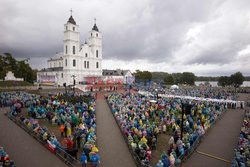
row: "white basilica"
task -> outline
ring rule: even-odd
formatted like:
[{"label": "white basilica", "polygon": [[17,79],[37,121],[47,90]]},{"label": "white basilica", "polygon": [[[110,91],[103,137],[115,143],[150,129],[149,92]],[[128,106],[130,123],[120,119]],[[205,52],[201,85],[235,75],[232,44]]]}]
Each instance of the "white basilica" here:
[{"label": "white basilica", "polygon": [[75,21],[71,15],[67,22],[64,26],[63,52],[56,57],[57,58],[52,58],[48,60],[48,68],[40,70],[37,74],[37,79],[38,83],[52,83],[55,85],[61,86],[65,83],[68,85],[73,85],[73,81],[75,77],[76,84],[84,82],[86,77],[98,77],[102,76],[102,35],[99,30],[95,22],[92,30],[88,34],[88,40],[83,44],[80,43],[80,38],[79,25],[77,25]]}]

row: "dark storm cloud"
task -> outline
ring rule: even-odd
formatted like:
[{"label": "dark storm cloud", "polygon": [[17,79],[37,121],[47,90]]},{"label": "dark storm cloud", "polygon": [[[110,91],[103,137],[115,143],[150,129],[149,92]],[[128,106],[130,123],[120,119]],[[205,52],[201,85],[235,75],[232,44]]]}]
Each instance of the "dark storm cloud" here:
[{"label": "dark storm cloud", "polygon": [[[203,2],[197,0],[193,1],[183,1],[181,2],[167,1],[161,0],[163,1],[151,1],[147,4],[143,10],[139,10],[135,18],[126,25],[120,29],[110,32],[106,32],[107,37],[111,40],[106,40],[106,52],[112,54],[109,54],[110,58],[115,58],[125,60],[131,60],[139,58],[142,59],[147,59],[154,62],[160,62],[168,60],[173,57],[173,52],[181,46],[185,35],[188,30],[193,23],[201,22],[205,22],[212,16],[210,10],[220,4],[221,1],[216,1],[213,3]],[[113,34],[117,34],[114,37]]]},{"label": "dark storm cloud", "polygon": [[[52,0],[37,1],[27,0],[23,1],[13,0],[0,0],[0,19],[0,53],[7,52],[11,52],[16,57],[26,57],[33,58],[34,65],[39,64],[42,57],[46,59],[52,56],[57,52],[62,51],[63,39],[63,25],[67,20],[69,16],[69,9],[73,7],[73,15],[78,25],[80,25],[81,43],[87,38],[87,33],[91,28],[93,24],[93,18],[97,17],[97,22],[98,28],[103,32],[104,59],[109,60],[129,62],[142,59],[147,63],[165,63],[170,67],[174,64],[178,63],[184,67],[191,65],[204,65],[200,68],[206,69],[206,65],[213,64],[221,65],[228,64],[234,61],[241,64],[237,57],[239,52],[247,47],[250,42],[250,13],[249,15],[250,3],[248,0],[215,0],[211,1],[191,0],[186,1],[180,0],[105,0],[81,1],[77,0],[73,1],[67,0]],[[197,71],[197,68],[188,68],[191,70]]]},{"label": "dark storm cloud", "polygon": [[[228,1],[217,8],[216,18],[208,20],[208,21],[196,26],[196,34],[189,41],[184,43],[181,49],[180,53],[186,52],[186,61],[183,61],[184,64],[216,64],[220,65],[227,64],[237,61],[238,53],[246,48],[250,43],[250,37],[249,33],[250,27],[250,16],[249,14],[250,4],[243,0],[238,3],[232,3],[235,1]],[[248,55],[247,59],[250,59],[250,56]]]},{"label": "dark storm cloud", "polygon": [[[206,50],[204,49],[202,53],[200,53],[197,57],[191,58],[193,57],[189,57],[186,62],[188,64],[217,64],[221,65],[229,63],[233,61],[235,61],[236,56],[239,50],[245,49],[241,46],[242,47],[232,44],[232,45],[220,47],[212,48],[208,49],[210,50]],[[245,44],[244,46],[246,46]]]}]

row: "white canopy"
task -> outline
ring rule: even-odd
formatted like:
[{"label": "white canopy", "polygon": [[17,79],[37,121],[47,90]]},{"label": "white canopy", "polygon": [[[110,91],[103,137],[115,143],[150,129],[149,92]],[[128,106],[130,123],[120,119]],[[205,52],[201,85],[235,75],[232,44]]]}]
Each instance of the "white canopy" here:
[{"label": "white canopy", "polygon": [[238,101],[221,99],[204,98],[200,97],[184,96],[173,95],[167,94],[160,94],[157,96],[162,97],[175,98],[186,99],[190,100],[205,101],[215,102],[222,103],[235,103],[239,108],[240,104],[241,103],[242,103],[244,107],[244,101]]},{"label": "white canopy", "polygon": [[158,101],[154,100],[150,100],[151,103],[156,103]]},{"label": "white canopy", "polygon": [[146,91],[139,90],[138,93],[139,94],[145,96],[153,96],[150,92]]},{"label": "white canopy", "polygon": [[169,88],[172,89],[179,89],[179,86],[175,85],[173,85]]}]

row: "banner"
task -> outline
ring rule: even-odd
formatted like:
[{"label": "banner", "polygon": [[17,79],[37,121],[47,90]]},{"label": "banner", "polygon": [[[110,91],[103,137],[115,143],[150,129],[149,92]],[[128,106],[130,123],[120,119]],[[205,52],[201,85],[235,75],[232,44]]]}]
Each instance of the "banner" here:
[{"label": "banner", "polygon": [[56,79],[56,76],[52,75],[41,75],[40,78],[40,82],[43,83],[55,83]]}]

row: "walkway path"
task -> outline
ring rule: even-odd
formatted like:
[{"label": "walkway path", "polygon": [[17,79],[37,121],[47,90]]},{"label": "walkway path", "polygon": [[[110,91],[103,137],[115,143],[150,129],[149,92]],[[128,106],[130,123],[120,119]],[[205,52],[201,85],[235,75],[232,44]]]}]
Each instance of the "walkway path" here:
[{"label": "walkway path", "polygon": [[106,167],[134,167],[136,166],[132,156],[117,125],[109,108],[102,94],[98,94],[97,103],[97,142],[100,153],[101,161],[101,165],[99,166]]},{"label": "walkway path", "polygon": [[7,118],[4,114],[7,110],[7,108],[0,108],[0,145],[3,146],[10,156],[15,162],[17,167],[44,167],[48,166],[55,167],[66,167],[68,166],[64,163],[58,158],[50,152],[43,146],[37,141],[28,134],[22,129],[13,122]]},{"label": "walkway path", "polygon": [[[208,133],[208,134],[197,149],[197,151],[203,152],[210,155],[228,160],[230,163],[227,163],[223,161],[203,155],[199,153],[195,152],[191,155],[191,157],[181,166],[186,167],[201,167],[199,166],[208,167],[216,166],[222,167],[226,167],[230,166],[230,164],[234,154],[234,149],[237,143],[239,134],[243,119],[244,114],[244,110],[242,109],[235,109],[237,110],[229,109],[224,115]],[[240,97],[240,100],[244,100],[244,98]]]}]

